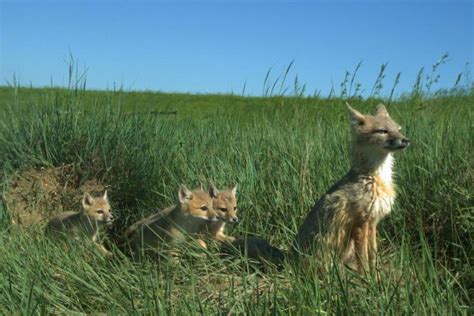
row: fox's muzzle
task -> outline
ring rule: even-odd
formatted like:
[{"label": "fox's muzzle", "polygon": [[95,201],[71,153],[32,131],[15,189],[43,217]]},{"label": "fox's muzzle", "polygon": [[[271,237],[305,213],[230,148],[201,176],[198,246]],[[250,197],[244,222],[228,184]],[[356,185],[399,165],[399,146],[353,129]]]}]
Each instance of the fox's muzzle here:
[{"label": "fox's muzzle", "polygon": [[219,220],[220,218],[219,214],[215,212],[211,211],[208,213],[207,220],[207,221],[214,222]]},{"label": "fox's muzzle", "polygon": [[403,148],[407,147],[410,143],[409,139],[407,138],[403,138],[401,141]]},{"label": "fox's muzzle", "polygon": [[393,149],[395,150],[399,149],[403,149],[409,146],[410,142],[408,138],[402,137],[404,138],[401,138],[393,139],[389,141],[389,145],[385,148],[389,149]]},{"label": "fox's muzzle", "polygon": [[111,213],[110,216],[105,219],[104,221],[106,225],[111,225],[115,220],[114,216]]},{"label": "fox's muzzle", "polygon": [[211,216],[213,217],[208,217],[207,221],[208,220],[210,222],[215,222],[219,220],[217,216]]}]

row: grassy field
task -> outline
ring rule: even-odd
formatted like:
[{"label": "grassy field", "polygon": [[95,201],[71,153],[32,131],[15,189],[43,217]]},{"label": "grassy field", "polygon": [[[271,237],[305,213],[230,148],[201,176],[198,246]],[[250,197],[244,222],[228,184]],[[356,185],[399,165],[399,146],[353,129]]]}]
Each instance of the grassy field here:
[{"label": "grassy field", "polygon": [[[344,100],[300,97],[246,97],[231,95],[208,95],[108,92],[56,89],[0,88],[0,167],[3,195],[0,213],[0,314],[71,313],[204,314],[309,314],[471,314],[474,294],[473,117],[474,92],[428,98],[404,97],[387,105],[389,111],[412,142],[412,147],[396,156],[397,199],[392,214],[380,224],[380,279],[335,269],[323,274],[312,273],[286,263],[283,271],[251,269],[244,258],[221,258],[211,250],[204,258],[188,245],[180,262],[134,262],[123,256],[106,261],[91,244],[70,244],[70,251],[42,237],[42,225],[11,225],[10,209],[49,212],[76,206],[81,191],[88,185],[97,189],[108,188],[114,211],[119,218],[115,233],[133,221],[176,202],[179,183],[194,185],[212,180],[219,188],[239,184],[239,223],[228,229],[231,235],[253,234],[286,251],[303,219],[319,196],[348,170],[349,127]],[[368,113],[379,101],[374,99],[364,100],[349,100],[355,108]],[[45,183],[57,187],[57,191],[44,189]]]}]

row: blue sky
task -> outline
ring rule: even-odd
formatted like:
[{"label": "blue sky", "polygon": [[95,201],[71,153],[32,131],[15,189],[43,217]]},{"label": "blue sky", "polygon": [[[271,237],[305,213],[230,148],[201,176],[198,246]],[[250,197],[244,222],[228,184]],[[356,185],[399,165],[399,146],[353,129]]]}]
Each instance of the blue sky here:
[{"label": "blue sky", "polygon": [[447,51],[451,60],[440,68],[441,79],[438,87],[451,87],[458,73],[465,71],[465,62],[473,62],[473,17],[474,5],[472,1],[292,1],[222,1],[218,2],[150,1],[16,1],[0,0],[0,79],[2,84],[16,76],[22,84],[38,86],[50,85],[51,77],[55,85],[67,85],[67,61],[70,51],[78,61],[81,69],[87,68],[87,87],[97,89],[111,88],[115,84],[131,90],[151,90],[193,92],[241,92],[245,82],[247,93],[261,94],[266,72],[271,66],[275,75],[282,72],[291,60],[295,61],[290,75],[291,81],[297,73],[300,82],[306,83],[310,93],[316,89],[327,95],[333,81],[337,91],[347,69],[351,72],[360,60],[364,61],[357,79],[366,91],[370,91],[381,64],[388,62],[384,93],[388,94],[397,71],[402,73],[398,92],[410,89],[421,66],[429,68]]}]

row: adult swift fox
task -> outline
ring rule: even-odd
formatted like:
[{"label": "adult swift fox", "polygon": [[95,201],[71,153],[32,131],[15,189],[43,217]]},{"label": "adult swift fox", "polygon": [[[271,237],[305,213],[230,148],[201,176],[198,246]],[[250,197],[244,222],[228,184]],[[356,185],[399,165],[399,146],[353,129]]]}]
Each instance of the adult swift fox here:
[{"label": "adult swift fox", "polygon": [[401,128],[389,115],[384,105],[380,104],[376,107],[374,115],[364,115],[351,107],[347,103],[352,134],[351,163],[351,169],[343,178],[327,191],[325,195],[316,203],[300,228],[295,240],[297,250],[307,251],[319,241],[329,248],[335,250],[342,263],[351,263],[355,260],[356,268],[360,271],[375,263],[377,246],[376,237],[376,228],[379,221],[390,213],[395,197],[395,192],[392,177],[393,153],[409,146],[409,140],[400,133]]},{"label": "adult swift fox", "polygon": [[209,191],[213,200],[213,207],[220,219],[215,222],[202,223],[198,230],[198,233],[208,236],[222,242],[226,241],[231,242],[235,240],[235,238],[224,234],[225,223],[238,223],[238,218],[236,214],[237,210],[237,199],[236,195],[237,191],[237,185],[232,188],[220,191],[213,185],[211,183]]},{"label": "adult swift fox", "polygon": [[170,207],[137,222],[129,227],[125,233],[125,238],[131,251],[138,255],[142,249],[146,254],[166,244],[171,244],[185,239],[186,235],[193,235],[197,233],[200,225],[206,222],[212,222],[217,221],[218,217],[217,213],[213,210],[213,202],[209,193],[199,189],[191,191],[184,186],[181,186],[178,193],[179,201],[175,206]]},{"label": "adult swift fox", "polygon": [[81,234],[92,239],[97,246],[100,252],[107,256],[113,255],[101,245],[97,241],[100,226],[111,224],[114,218],[111,212],[111,208],[108,200],[107,191],[105,191],[104,195],[100,197],[93,197],[87,192],[83,194],[82,204],[83,210],[79,212],[64,212],[52,218],[48,223],[46,227],[46,234],[51,236],[72,235],[76,237]]}]

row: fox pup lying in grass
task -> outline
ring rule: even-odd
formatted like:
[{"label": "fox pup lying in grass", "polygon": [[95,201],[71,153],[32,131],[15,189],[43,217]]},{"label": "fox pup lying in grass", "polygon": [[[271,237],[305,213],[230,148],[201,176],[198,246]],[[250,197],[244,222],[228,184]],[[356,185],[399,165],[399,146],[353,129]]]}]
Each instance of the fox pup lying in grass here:
[{"label": "fox pup lying in grass", "polygon": [[360,271],[375,263],[377,246],[376,237],[376,231],[378,222],[390,213],[395,197],[395,193],[392,175],[393,158],[392,154],[405,148],[409,145],[409,140],[400,133],[401,128],[389,115],[383,104],[377,106],[374,116],[364,115],[352,108],[348,105],[349,116],[352,133],[352,146],[351,151],[352,161],[350,170],[343,178],[327,191],[325,195],[318,201],[306,218],[299,230],[295,240],[296,248],[304,252],[310,250],[318,241],[322,243],[323,247],[335,250],[339,260],[344,263],[351,263],[355,261],[356,268]]},{"label": "fox pup lying in grass", "polygon": [[[209,192],[213,200],[213,207],[219,218],[216,222],[206,222],[201,224],[197,232],[202,235],[208,236],[221,242],[227,241],[231,242],[235,240],[235,238],[231,236],[225,235],[224,231],[226,223],[230,223],[233,224],[238,222],[238,218],[236,214],[237,210],[237,199],[236,195],[237,191],[237,185],[232,188],[220,191],[213,185],[211,183]],[[205,246],[204,242],[201,243]]]},{"label": "fox pup lying in grass", "polygon": [[[186,235],[196,235],[200,226],[204,223],[209,222],[214,222],[218,220],[218,216],[213,207],[213,201],[209,193],[199,189],[191,191],[184,186],[181,186],[178,193],[179,201],[176,205],[159,212],[135,223],[128,228],[125,233],[125,239],[133,254],[151,254],[164,245],[168,245],[185,240]],[[202,241],[197,240],[204,247]]]},{"label": "fox pup lying in grass", "polygon": [[100,226],[107,225],[113,223],[113,216],[111,212],[111,208],[108,199],[107,192],[106,190],[102,197],[92,197],[89,193],[85,192],[82,201],[82,211],[78,212],[64,212],[52,218],[48,223],[46,227],[46,235],[59,237],[67,235],[72,235],[77,238],[80,235],[84,235],[88,238],[91,238],[98,248],[100,252],[107,256],[111,256],[113,254],[105,249],[103,245],[99,244],[97,240]]}]

